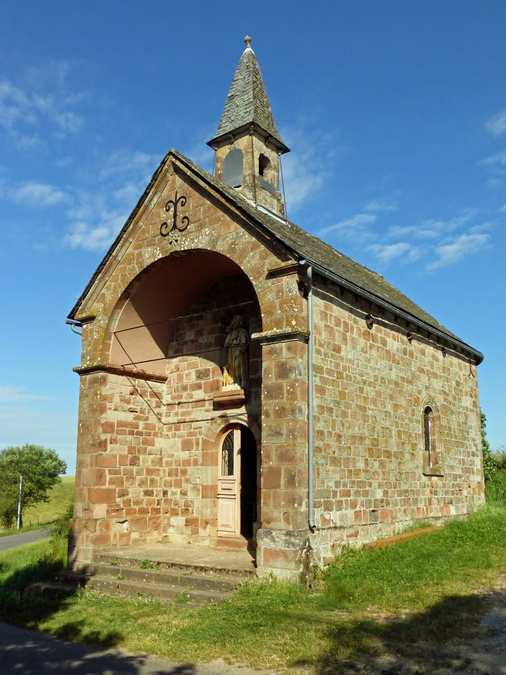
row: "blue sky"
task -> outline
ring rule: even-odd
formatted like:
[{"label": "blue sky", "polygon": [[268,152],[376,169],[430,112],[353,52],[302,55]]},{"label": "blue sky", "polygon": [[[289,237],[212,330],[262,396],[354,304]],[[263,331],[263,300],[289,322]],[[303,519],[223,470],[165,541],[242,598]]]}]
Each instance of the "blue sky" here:
[{"label": "blue sky", "polygon": [[505,387],[506,207],[506,52],[504,48],[505,2],[387,2],[313,2],[306,8],[292,2],[258,2],[250,8],[236,2],[148,3],[123,0],[42,3],[28,0],[22,3],[0,1],[0,268],[2,329],[0,333],[0,446],[33,441],[56,448],[74,469],[78,381],[71,368],[79,363],[79,341],[63,321],[166,150],[174,146],[208,169],[212,157],[205,144],[215,131],[245,32],[251,34],[280,131],[292,151],[284,163],[289,217],[382,274],[461,337],[484,352],[486,358],[479,370],[482,406],[489,419],[489,436],[494,448],[506,443]]}]

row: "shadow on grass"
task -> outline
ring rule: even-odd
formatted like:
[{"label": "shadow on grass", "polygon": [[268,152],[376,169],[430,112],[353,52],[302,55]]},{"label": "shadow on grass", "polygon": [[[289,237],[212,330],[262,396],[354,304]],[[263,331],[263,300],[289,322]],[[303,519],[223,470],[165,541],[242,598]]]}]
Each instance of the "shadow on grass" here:
[{"label": "shadow on grass", "polygon": [[[311,666],[317,675],[326,675],[343,673],[381,673],[398,674],[431,673],[437,670],[447,668],[452,672],[462,672],[470,663],[470,658],[457,649],[476,636],[485,607],[485,596],[473,595],[469,596],[450,596],[423,612],[402,617],[375,616],[370,619],[339,618],[327,631],[327,637],[330,647],[315,661],[298,661],[294,666]],[[473,672],[486,673],[490,670],[480,670],[480,663],[473,663]]]},{"label": "shadow on grass", "polygon": [[[120,641],[123,636],[118,631],[101,632],[88,629],[85,620],[71,621],[59,627],[52,637],[28,629],[36,629],[43,621],[71,604],[80,590],[78,586],[70,587],[64,592],[57,592],[49,586],[53,582],[61,578],[65,571],[60,558],[48,556],[14,570],[8,575],[9,564],[1,562],[4,578],[0,583],[0,620],[13,625],[0,625],[0,674],[21,673],[28,675],[62,674],[71,672],[75,675],[90,675],[108,672],[129,675],[194,675],[195,669],[192,663],[161,670],[154,660],[141,656],[130,656],[117,651],[111,651]],[[69,644],[74,641],[87,644]]]}]

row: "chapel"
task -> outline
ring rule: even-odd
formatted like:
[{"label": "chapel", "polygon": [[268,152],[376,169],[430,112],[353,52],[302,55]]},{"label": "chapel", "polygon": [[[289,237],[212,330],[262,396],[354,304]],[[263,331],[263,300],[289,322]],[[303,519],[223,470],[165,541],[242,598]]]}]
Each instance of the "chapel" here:
[{"label": "chapel", "polygon": [[327,565],[345,544],[360,545],[401,531],[421,520],[437,522],[471,513],[484,503],[477,368],[483,356],[377,274],[287,219],[281,168],[282,156],[290,151],[277,128],[251,38],[246,38],[215,136],[207,143],[214,151],[214,170],[211,175],[175,149],[166,153],[129,217],[68,316],[68,321],[82,336],[78,437],[75,505],[70,557],[75,568],[91,563],[99,551],[150,543],[249,552],[257,573],[295,579],[308,564]]}]

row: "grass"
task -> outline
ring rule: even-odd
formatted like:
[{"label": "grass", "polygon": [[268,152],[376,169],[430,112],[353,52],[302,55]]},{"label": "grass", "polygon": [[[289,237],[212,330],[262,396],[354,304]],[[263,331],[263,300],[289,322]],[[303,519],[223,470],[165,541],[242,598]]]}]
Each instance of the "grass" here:
[{"label": "grass", "polygon": [[[23,527],[19,532],[24,532],[40,528],[53,522],[64,515],[70,505],[73,501],[75,480],[74,476],[63,476],[61,482],[54,487],[49,493],[49,498],[48,502],[42,502],[25,510],[23,514]],[[0,537],[7,536],[18,533],[15,528],[5,529],[0,528]]]},{"label": "grass", "polygon": [[506,571],[506,502],[496,501],[467,519],[453,522],[437,531],[381,549],[366,549],[345,552],[321,578],[316,589],[310,591],[295,585],[256,580],[242,585],[232,597],[218,604],[195,608],[176,602],[169,606],[152,600],[115,598],[87,591],[80,592],[66,599],[25,598],[19,593],[28,580],[51,575],[64,559],[63,548],[47,542],[34,544],[0,556],[0,619],[43,630],[64,638],[120,646],[134,652],[147,652],[186,662],[205,662],[217,658],[263,668],[293,669],[305,665],[320,674],[345,672],[348,661],[363,662],[373,654],[393,654],[416,660],[416,646],[426,660],[419,665],[425,668],[431,656],[419,647],[421,641],[439,644],[468,639],[477,626],[484,608],[483,590],[493,584]]},{"label": "grass", "polygon": [[61,482],[52,489],[49,494],[49,501],[40,503],[27,509],[23,514],[24,526],[41,525],[51,523],[63,515],[73,500],[75,479],[74,476],[63,476]]}]

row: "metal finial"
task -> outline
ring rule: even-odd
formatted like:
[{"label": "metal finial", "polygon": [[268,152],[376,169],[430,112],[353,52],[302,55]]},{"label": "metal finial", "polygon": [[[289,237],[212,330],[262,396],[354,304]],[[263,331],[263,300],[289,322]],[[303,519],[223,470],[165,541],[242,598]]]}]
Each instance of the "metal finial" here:
[{"label": "metal finial", "polygon": [[251,36],[247,35],[244,38],[244,43],[246,48],[251,48],[252,39]]}]

